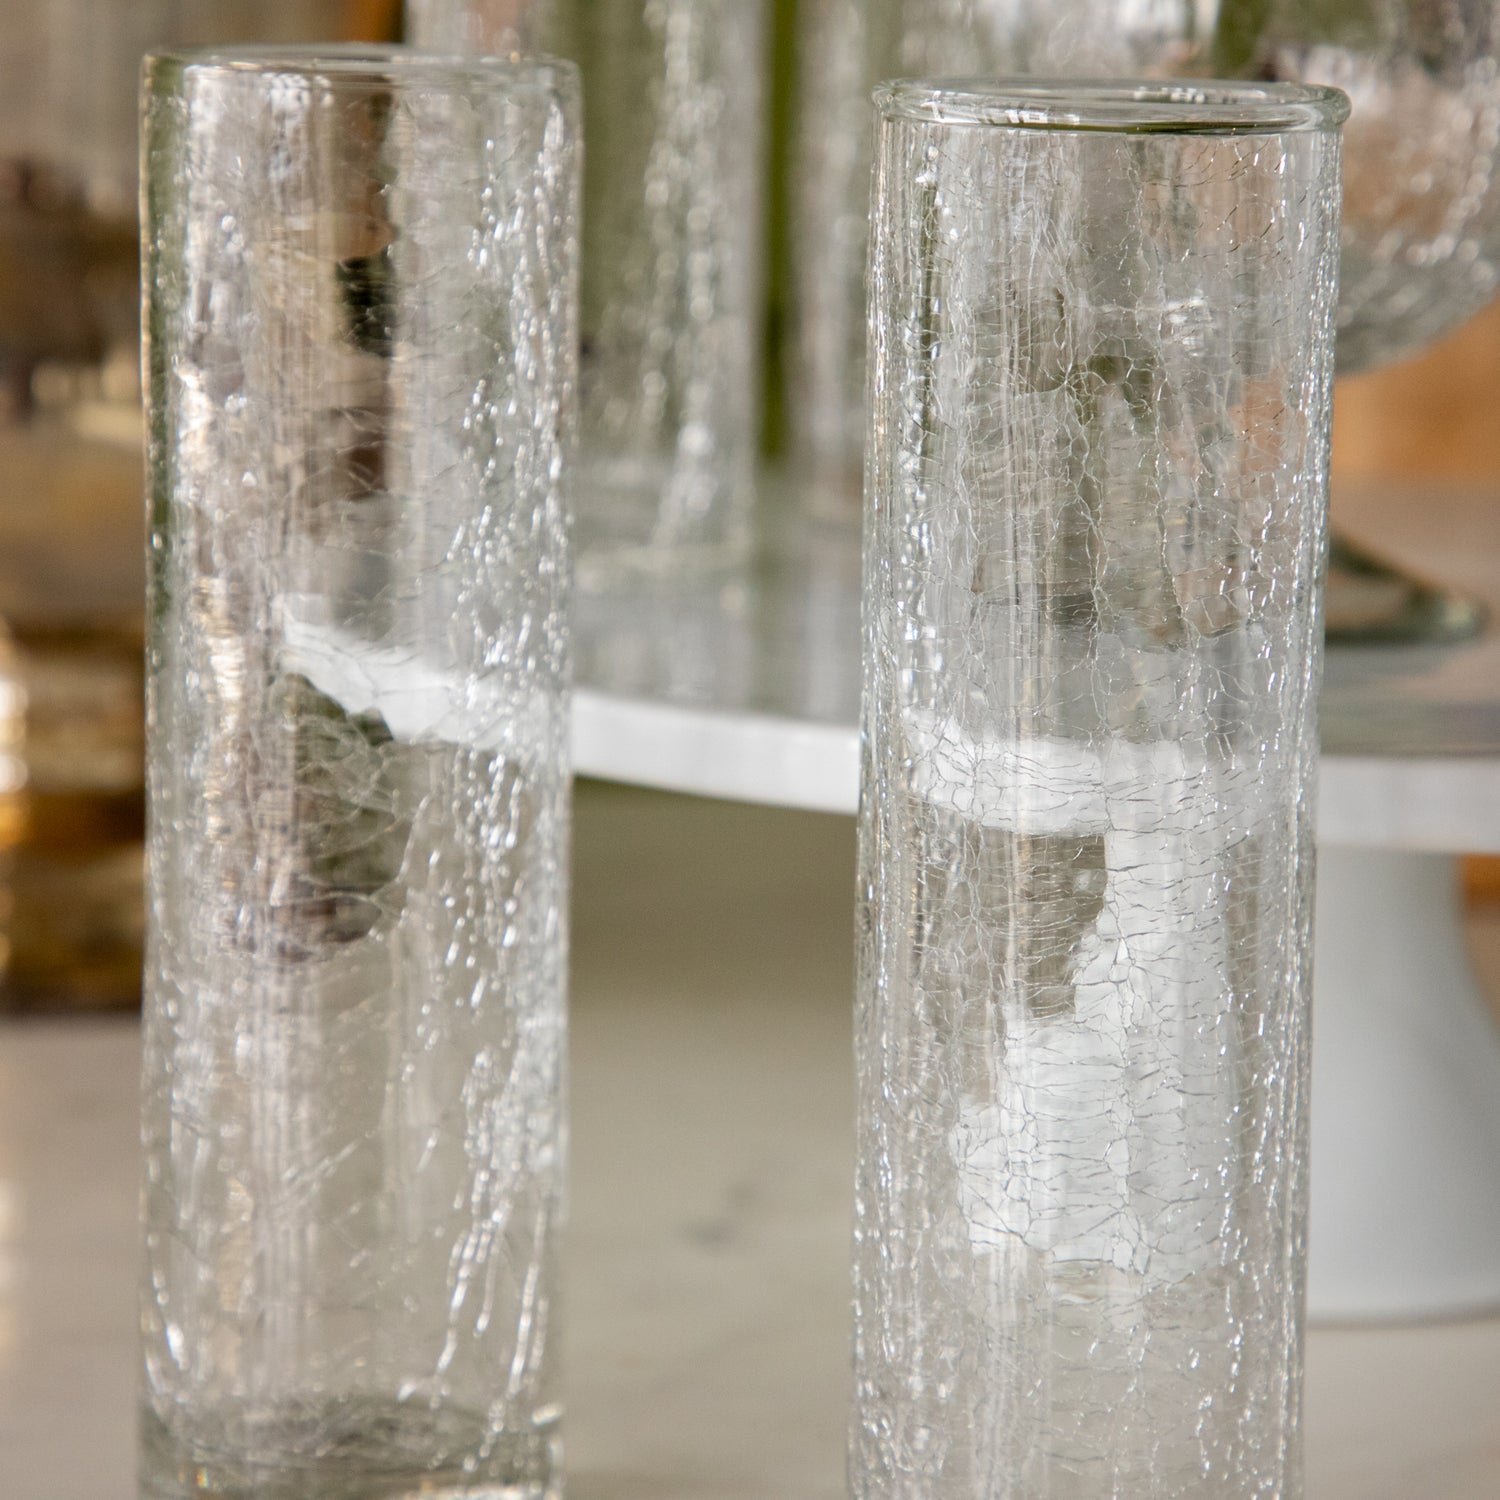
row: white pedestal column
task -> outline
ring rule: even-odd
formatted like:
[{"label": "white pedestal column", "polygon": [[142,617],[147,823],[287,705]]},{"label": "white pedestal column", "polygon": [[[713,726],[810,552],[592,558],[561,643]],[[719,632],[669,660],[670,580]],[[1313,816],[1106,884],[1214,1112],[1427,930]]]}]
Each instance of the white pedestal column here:
[{"label": "white pedestal column", "polygon": [[1309,1308],[1315,1319],[1381,1319],[1452,1314],[1500,1304],[1500,1031],[1477,988],[1464,944],[1456,861],[1449,856],[1321,846],[1316,921]]}]

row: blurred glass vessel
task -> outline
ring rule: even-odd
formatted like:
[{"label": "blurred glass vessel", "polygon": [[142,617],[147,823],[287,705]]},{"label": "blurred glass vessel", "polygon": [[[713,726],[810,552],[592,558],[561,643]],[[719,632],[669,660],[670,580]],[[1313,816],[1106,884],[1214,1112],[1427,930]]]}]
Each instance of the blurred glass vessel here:
[{"label": "blurred glass vessel", "polygon": [[869,175],[869,91],[880,78],[911,75],[1235,77],[1331,84],[1347,91],[1353,108],[1345,136],[1345,192],[1337,355],[1340,374],[1406,355],[1467,318],[1494,295],[1500,273],[1500,5],[1494,0],[1080,0],[806,0],[802,7],[792,264],[797,304],[788,417],[794,448],[815,475],[846,494],[856,485],[863,440],[864,244]]},{"label": "blurred glass vessel", "polygon": [[580,386],[580,458],[574,485],[580,582],[606,584],[621,571],[703,572],[737,560],[748,546],[760,407],[761,163],[765,0],[411,0],[407,20],[412,39],[430,48],[502,51],[517,43],[576,61],[584,79],[586,148]]},{"label": "blurred glass vessel", "polygon": [[149,62],[144,101],[149,462],[148,917],[143,1076],[145,1187],[141,1496],[156,1500],[443,1495],[545,1500],[561,1486],[552,1311],[561,1178],[568,823],[569,565],[563,485],[576,382],[578,91],[569,63],[430,60],[403,51],[325,49],[164,55]]},{"label": "blurred glass vessel", "polygon": [[1267,85],[1036,84],[1013,81],[882,87],[871,237],[871,426],[865,534],[855,1290],[855,1395],[849,1470],[854,1497],[1295,1500],[1299,1494],[1314,778],[1343,98],[1336,90]]}]

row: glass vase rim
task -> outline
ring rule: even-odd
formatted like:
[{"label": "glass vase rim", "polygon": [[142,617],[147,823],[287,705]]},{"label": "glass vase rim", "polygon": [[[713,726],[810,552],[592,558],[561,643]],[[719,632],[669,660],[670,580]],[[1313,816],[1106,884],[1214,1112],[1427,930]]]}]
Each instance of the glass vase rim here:
[{"label": "glass vase rim", "polygon": [[881,82],[872,95],[880,117],[956,127],[1198,135],[1253,134],[1337,130],[1349,117],[1349,97],[1337,87],[1310,84],[1186,78],[1179,79],[1137,78],[1086,79],[1003,77],[901,78]]},{"label": "glass vase rim", "polygon": [[145,91],[157,93],[173,89],[181,77],[194,73],[230,79],[255,79],[290,76],[320,81],[328,86],[398,88],[458,87],[479,92],[504,89],[519,82],[553,86],[575,93],[579,86],[579,69],[574,62],[542,53],[512,52],[495,56],[428,51],[404,44],[316,42],[158,49],[144,55],[141,74]]}]

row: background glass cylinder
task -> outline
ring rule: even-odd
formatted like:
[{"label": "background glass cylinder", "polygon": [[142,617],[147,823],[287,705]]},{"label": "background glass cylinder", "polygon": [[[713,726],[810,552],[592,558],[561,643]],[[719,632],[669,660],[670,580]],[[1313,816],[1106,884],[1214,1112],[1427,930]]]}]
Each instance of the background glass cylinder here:
[{"label": "background glass cylinder", "polygon": [[860,828],[859,1154],[855,1259],[857,1380],[850,1463],[856,1497],[1291,1497],[1297,1494],[1305,1192],[1312,796],[1343,96],[1323,89],[894,84],[880,91],[872,265],[872,423],[866,518],[864,755]]},{"label": "background glass cylinder", "polygon": [[568,562],[560,478],[569,440],[576,362],[577,73],[566,63],[437,63],[397,52],[330,49],[155,58],[146,67],[144,236],[149,437],[148,941],[144,1043],[145,1252],[142,1494],[156,1500],[193,1496],[555,1495],[559,1415],[551,1371],[554,1242],[560,1197],[566,921]]},{"label": "background glass cylinder", "polygon": [[765,16],[763,0],[414,0],[407,12],[411,38],[425,46],[501,51],[517,42],[577,61],[584,80],[586,142],[579,465],[575,496],[580,577],[586,582],[622,567],[671,570],[710,567],[734,560],[747,547],[753,468],[759,438],[762,112]]}]

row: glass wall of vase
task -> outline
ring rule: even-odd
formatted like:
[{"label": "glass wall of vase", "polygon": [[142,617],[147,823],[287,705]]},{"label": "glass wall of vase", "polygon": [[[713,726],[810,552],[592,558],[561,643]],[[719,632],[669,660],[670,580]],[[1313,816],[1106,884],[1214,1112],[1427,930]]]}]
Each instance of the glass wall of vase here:
[{"label": "glass wall of vase", "polygon": [[155,57],[144,104],[150,486],[148,956],[143,1033],[143,1222],[140,1499],[443,1496],[558,1500],[561,1482],[553,1309],[561,1196],[569,807],[567,533],[562,491],[577,353],[578,77],[569,65],[479,63],[322,46]]},{"label": "glass wall of vase", "polygon": [[291,42],[358,35],[378,8],[351,0],[8,0],[0,33],[0,475],[0,625],[9,633],[8,665],[0,666],[0,696],[15,709],[0,738],[11,740],[10,812],[0,817],[0,1007],[133,1004],[139,995],[143,754],[141,640],[143,519],[138,319],[137,96],[141,57],[150,47],[240,41]]},{"label": "glass wall of vase", "polygon": [[742,559],[749,545],[754,462],[759,441],[766,7],[762,0],[407,0],[407,33],[412,42],[437,50],[534,50],[569,58],[580,66],[584,82],[585,136],[579,462],[574,488],[580,582],[590,588],[633,577],[701,575]]},{"label": "glass wall of vase", "polygon": [[869,91],[882,77],[957,75],[1235,77],[1334,84],[1349,93],[1354,108],[1345,134],[1345,197],[1338,354],[1341,374],[1402,357],[1466,318],[1494,295],[1500,271],[1500,77],[1500,4],[1483,0],[1164,0],[799,0],[790,262],[795,306],[788,359],[790,444],[827,493],[854,503],[863,438],[865,236],[872,136]]},{"label": "glass wall of vase", "polygon": [[872,312],[856,1035],[859,1167],[855,1197],[855,1405],[848,1470],[852,1496],[1298,1496],[1316,720],[1343,94],[1282,84],[1150,85],[973,81],[882,86],[870,255]]}]

